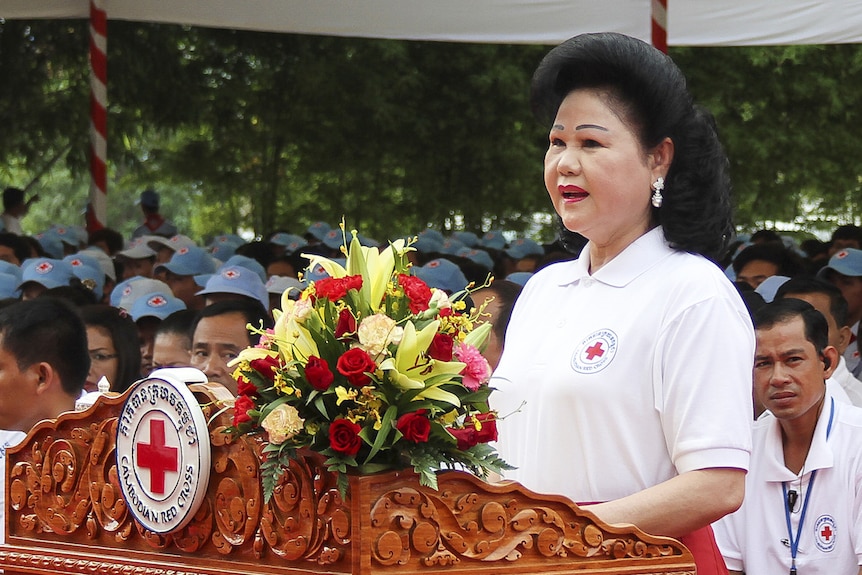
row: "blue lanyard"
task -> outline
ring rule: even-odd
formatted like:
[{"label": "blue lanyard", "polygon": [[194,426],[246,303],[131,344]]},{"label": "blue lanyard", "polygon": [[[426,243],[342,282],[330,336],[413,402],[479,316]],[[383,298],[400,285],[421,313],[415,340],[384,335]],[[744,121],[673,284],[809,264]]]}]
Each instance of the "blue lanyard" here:
[{"label": "blue lanyard", "polygon": [[[792,561],[790,571],[790,575],[796,575],[796,558],[803,525],[810,497],[815,481],[817,470],[812,471],[802,508],[795,538],[792,531],[791,520],[791,510],[788,503],[787,490],[787,482],[782,482],[783,500],[785,511],[786,522],[790,545]],[[830,414],[827,427],[826,438],[828,440],[831,433],[834,415],[834,398],[831,398]]]}]

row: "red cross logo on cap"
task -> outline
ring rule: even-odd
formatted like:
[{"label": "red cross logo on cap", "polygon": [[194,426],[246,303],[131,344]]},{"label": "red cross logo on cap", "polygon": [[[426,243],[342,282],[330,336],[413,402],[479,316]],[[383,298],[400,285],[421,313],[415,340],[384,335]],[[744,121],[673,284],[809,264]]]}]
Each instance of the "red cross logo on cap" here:
[{"label": "red cross logo on cap", "polygon": [[167,304],[167,300],[160,295],[157,295],[152,297],[148,300],[147,304],[152,307],[159,307],[163,306]]},{"label": "red cross logo on cap", "polygon": [[76,259],[71,260],[70,263],[73,267],[77,267],[83,265],[83,262],[79,259],[76,258]]},{"label": "red cross logo on cap", "polygon": [[123,290],[123,295],[126,296],[130,295],[132,292],[132,287],[130,286],[126,286]]},{"label": "red cross logo on cap", "polygon": [[427,265],[428,268],[435,268],[440,266],[441,265],[439,261],[435,260],[430,262]]},{"label": "red cross logo on cap", "polygon": [[182,248],[180,248],[177,252],[178,254],[183,255],[189,252],[188,248],[184,247]]},{"label": "red cross logo on cap", "polygon": [[845,250],[843,250],[836,254],[836,257],[839,259],[845,258],[850,253]]},{"label": "red cross logo on cap", "polygon": [[56,228],[56,232],[61,235],[65,235],[66,231],[65,228]]},{"label": "red cross logo on cap", "polygon": [[332,230],[328,232],[327,235],[328,238],[332,238],[337,237],[338,233],[336,230]]},{"label": "red cross logo on cap", "polygon": [[53,268],[52,264],[48,262],[42,262],[35,267],[35,271],[40,274],[46,274],[50,272]]},{"label": "red cross logo on cap", "polygon": [[232,280],[240,277],[240,272],[236,270],[230,269],[231,270],[227,270],[221,275],[227,279]]},{"label": "red cross logo on cap", "polygon": [[150,470],[150,489],[154,494],[163,495],[165,491],[165,476],[167,472],[178,472],[178,448],[166,445],[165,440],[165,421],[161,419],[151,419],[150,424],[150,443],[138,442],[137,447],[137,454],[136,463],[141,468]]},{"label": "red cross logo on cap", "polygon": [[177,236],[172,236],[169,241],[175,243],[176,243],[179,241],[179,237]]}]

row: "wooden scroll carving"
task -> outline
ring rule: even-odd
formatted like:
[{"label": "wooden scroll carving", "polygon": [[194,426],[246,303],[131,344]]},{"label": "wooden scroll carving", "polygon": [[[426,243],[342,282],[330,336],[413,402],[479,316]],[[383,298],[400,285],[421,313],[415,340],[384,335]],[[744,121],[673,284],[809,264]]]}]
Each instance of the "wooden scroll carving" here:
[{"label": "wooden scroll carving", "polygon": [[234,439],[223,433],[231,414],[220,410],[229,397],[220,385],[194,386],[210,424],[213,466],[205,502],[190,524],[178,531],[159,535],[137,524],[121,496],[114,447],[123,398],[103,398],[85,413],[69,413],[36,426],[21,445],[7,451],[7,545],[0,548],[0,566],[6,573],[154,575],[327,574],[400,574],[613,573],[694,575],[691,553],[676,540],[610,528],[563,497],[534,494],[516,483],[487,484],[469,474],[455,471],[440,473],[438,491],[420,485],[412,470],[351,477],[348,501],[343,501],[321,459],[314,453],[293,461],[270,502],[264,506],[259,476],[260,441],[251,437]]}]

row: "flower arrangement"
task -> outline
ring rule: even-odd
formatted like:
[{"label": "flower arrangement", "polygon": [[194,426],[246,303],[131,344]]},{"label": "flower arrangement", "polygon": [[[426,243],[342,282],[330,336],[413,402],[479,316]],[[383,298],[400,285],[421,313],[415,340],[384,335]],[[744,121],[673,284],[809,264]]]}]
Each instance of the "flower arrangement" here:
[{"label": "flower arrangement", "polygon": [[338,474],[338,487],[345,493],[349,468],[365,473],[413,466],[422,484],[436,489],[436,471],[443,468],[465,468],[480,476],[510,468],[487,443],[496,439],[496,415],[488,406],[490,367],[480,352],[492,326],[476,322],[485,305],[467,311],[464,301],[427,286],[422,280],[409,274],[409,243],[399,239],[382,251],[360,245],[354,230],[351,244],[341,247],[347,261],[344,265],[320,256],[310,256],[310,268],[320,264],[330,277],[309,284],[295,301],[285,292],[273,329],[261,333],[260,345],[244,350],[232,364],[238,384],[232,433],[262,433],[265,441],[262,480],[265,498],[268,502],[288,459],[304,448],[324,454],[328,469]]}]

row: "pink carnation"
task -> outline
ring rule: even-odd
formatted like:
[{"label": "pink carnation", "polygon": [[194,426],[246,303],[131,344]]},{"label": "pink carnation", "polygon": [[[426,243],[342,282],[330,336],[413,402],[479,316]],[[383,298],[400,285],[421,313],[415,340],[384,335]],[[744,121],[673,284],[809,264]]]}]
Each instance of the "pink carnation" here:
[{"label": "pink carnation", "polygon": [[489,363],[474,346],[465,344],[457,344],[454,352],[454,356],[457,361],[467,364],[461,372],[463,385],[471,391],[475,391],[483,384],[487,382],[490,376],[491,370]]}]

